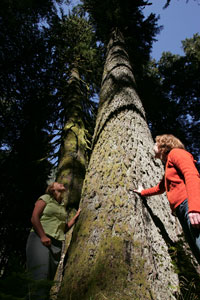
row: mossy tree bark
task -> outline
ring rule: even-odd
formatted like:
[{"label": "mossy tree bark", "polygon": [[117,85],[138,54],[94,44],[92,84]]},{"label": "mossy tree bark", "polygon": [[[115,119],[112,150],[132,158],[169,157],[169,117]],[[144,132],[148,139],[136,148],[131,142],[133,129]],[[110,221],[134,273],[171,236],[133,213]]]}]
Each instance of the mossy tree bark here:
[{"label": "mossy tree bark", "polygon": [[88,144],[87,131],[84,124],[83,99],[84,96],[81,90],[81,80],[79,74],[78,67],[74,66],[72,69],[70,78],[68,82],[67,89],[67,94],[65,114],[65,123],[62,134],[62,143],[60,153],[60,157],[58,166],[57,177],[57,181],[61,182],[67,186],[67,194],[65,199],[67,207],[74,208],[78,208],[79,203],[81,195],[82,186],[85,175],[86,169],[88,162]]},{"label": "mossy tree bark", "polygon": [[133,73],[125,47],[123,37],[119,30],[115,29],[112,33],[107,49],[107,57],[104,69],[96,127],[93,142],[93,150],[83,188],[81,204],[82,212],[73,233],[72,242],[68,250],[64,279],[59,299],[68,300],[107,299],[111,300],[156,299],[176,299],[175,295],[178,289],[178,276],[175,272],[171,263],[170,248],[180,232],[180,228],[175,219],[171,214],[166,197],[157,196],[147,202],[143,199],[130,191],[130,187],[136,187],[141,183],[146,187],[152,186],[162,178],[164,172],[161,164],[154,160],[152,137],[148,128],[142,104],[136,92]]}]

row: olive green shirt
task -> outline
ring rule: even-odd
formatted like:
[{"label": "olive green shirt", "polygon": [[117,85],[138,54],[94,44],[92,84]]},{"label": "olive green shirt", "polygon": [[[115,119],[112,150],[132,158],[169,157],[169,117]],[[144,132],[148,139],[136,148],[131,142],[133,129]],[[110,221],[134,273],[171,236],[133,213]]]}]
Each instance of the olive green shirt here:
[{"label": "olive green shirt", "polygon": [[45,233],[50,236],[56,239],[61,241],[64,240],[64,234],[66,223],[67,214],[64,203],[60,203],[60,204],[51,196],[48,194],[46,194],[39,197],[39,199],[42,199],[46,204],[46,205],[41,216],[40,221],[44,230]]}]

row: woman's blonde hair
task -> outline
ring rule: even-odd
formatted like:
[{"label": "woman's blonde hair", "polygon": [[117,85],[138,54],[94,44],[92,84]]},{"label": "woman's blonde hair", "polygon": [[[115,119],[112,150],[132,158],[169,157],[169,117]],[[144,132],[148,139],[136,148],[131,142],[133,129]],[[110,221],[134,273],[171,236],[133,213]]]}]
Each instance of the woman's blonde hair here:
[{"label": "woman's blonde hair", "polygon": [[48,186],[46,189],[46,194],[48,194],[52,196],[54,195],[54,190],[55,192],[54,185],[55,182],[54,182],[49,185]]},{"label": "woman's blonde hair", "polygon": [[185,149],[185,148],[182,142],[177,138],[174,135],[170,134],[162,134],[164,135],[160,135],[156,136],[156,139],[155,139],[160,152],[161,158],[162,159],[174,148],[176,148]]}]

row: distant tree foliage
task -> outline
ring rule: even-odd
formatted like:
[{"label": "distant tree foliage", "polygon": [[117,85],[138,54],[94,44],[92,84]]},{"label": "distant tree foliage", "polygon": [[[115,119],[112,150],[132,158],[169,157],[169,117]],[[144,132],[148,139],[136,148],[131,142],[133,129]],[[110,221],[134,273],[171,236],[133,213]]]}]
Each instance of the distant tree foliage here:
[{"label": "distant tree foliage", "polygon": [[9,260],[11,256],[16,257],[24,257],[27,234],[30,227],[30,218],[34,203],[39,195],[44,192],[46,185],[46,180],[50,171],[51,165],[47,158],[51,153],[52,149],[50,143],[51,137],[48,132],[51,128],[51,123],[55,118],[55,112],[56,104],[54,98],[53,92],[55,88],[53,84],[54,73],[50,66],[51,64],[51,47],[49,44],[49,39],[44,30],[39,23],[42,20],[50,24],[55,15],[55,10],[53,5],[53,1],[46,0],[42,1],[8,1],[2,0],[0,3],[0,24],[1,28],[0,37],[0,63],[1,67],[0,86],[0,166],[1,178],[0,187],[1,191],[0,196],[0,229],[0,237],[1,241],[0,256],[0,269],[3,270],[7,266],[9,270]]},{"label": "distant tree foliage", "polygon": [[[129,54],[130,60],[133,67],[135,77],[137,82],[140,78],[142,74],[144,66],[149,60],[150,50],[155,37],[162,27],[157,27],[157,22],[158,18],[154,14],[150,14],[146,20],[144,16],[141,12],[148,3],[148,1],[139,0],[137,1],[125,1],[121,0],[105,1],[103,2],[99,0],[89,1],[91,0],[82,0],[84,8],[89,12],[92,23],[93,22],[96,33],[99,40],[105,44],[107,44],[109,35],[115,27],[120,29],[124,36],[126,44],[126,48]],[[102,8],[104,12],[102,15]],[[137,10],[136,8],[140,8]]]},{"label": "distant tree foliage", "polygon": [[62,15],[61,19],[54,22],[51,31],[51,40],[54,45],[54,55],[56,58],[54,65],[58,71],[58,75],[56,83],[56,88],[57,92],[56,94],[63,109],[62,113],[57,116],[57,119],[61,118],[61,123],[64,124],[69,116],[66,113],[70,99],[70,95],[68,89],[68,81],[71,75],[72,68],[77,68],[79,72],[82,85],[82,100],[83,118],[87,124],[87,128],[90,132],[91,123],[95,124],[93,118],[96,112],[97,105],[93,100],[94,95],[98,93],[100,88],[100,82],[102,70],[102,59],[103,57],[101,45],[97,47],[96,42],[96,38],[90,23],[82,16],[78,8],[76,8],[67,16]]},{"label": "distant tree foliage", "polygon": [[199,128],[200,121],[199,117],[200,105],[200,76],[199,72],[200,66],[200,37],[197,33],[192,38],[184,40],[182,43],[183,49],[185,54],[182,56],[173,54],[169,52],[164,52],[161,58],[158,62],[152,61],[146,70],[144,79],[147,85],[145,90],[140,86],[140,93],[143,99],[149,123],[154,136],[161,133],[172,133],[180,138],[184,142],[187,149],[193,153],[196,159],[200,160],[200,152],[199,141],[200,137]]},{"label": "distant tree foliage", "polygon": [[[167,8],[171,4],[172,0],[166,0],[166,3],[165,3],[163,8]],[[189,0],[184,0],[187,3],[189,2]],[[199,3],[199,0],[193,0]],[[175,0],[172,1],[175,1]],[[176,0],[177,1],[177,0]]]}]

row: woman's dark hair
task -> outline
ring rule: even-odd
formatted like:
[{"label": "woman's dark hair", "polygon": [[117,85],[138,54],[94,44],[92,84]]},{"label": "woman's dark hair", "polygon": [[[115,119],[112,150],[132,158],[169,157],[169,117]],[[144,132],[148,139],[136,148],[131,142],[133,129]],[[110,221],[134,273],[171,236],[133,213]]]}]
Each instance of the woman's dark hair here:
[{"label": "woman's dark hair", "polygon": [[56,182],[54,182],[49,185],[48,186],[46,190],[46,194],[50,194],[48,195],[52,196],[54,195],[54,190],[55,192],[54,187],[54,183]]}]

